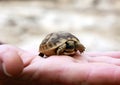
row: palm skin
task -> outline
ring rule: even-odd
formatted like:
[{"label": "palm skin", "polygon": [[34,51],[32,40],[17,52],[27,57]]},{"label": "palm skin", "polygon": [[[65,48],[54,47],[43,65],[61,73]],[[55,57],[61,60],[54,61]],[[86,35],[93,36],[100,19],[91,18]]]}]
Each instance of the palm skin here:
[{"label": "palm skin", "polygon": [[[119,56],[120,58],[120,52],[102,53],[87,53],[79,54],[79,52],[75,55],[71,57],[72,56],[51,56],[47,58],[43,58],[39,56],[36,54],[28,52],[13,46],[7,45],[1,45],[0,48],[0,59],[1,63],[0,68],[0,85],[45,85],[120,85],[120,61]],[[98,57],[93,57],[93,56],[97,56]]]}]

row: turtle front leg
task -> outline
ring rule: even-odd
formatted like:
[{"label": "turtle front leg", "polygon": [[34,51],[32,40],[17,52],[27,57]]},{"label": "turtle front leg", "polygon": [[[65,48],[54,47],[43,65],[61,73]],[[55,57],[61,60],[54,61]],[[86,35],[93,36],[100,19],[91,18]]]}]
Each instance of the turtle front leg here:
[{"label": "turtle front leg", "polygon": [[44,54],[43,53],[39,53],[39,56],[44,57]]},{"label": "turtle front leg", "polygon": [[63,53],[66,47],[66,44],[61,45],[58,49],[57,48],[56,54],[59,55]]}]

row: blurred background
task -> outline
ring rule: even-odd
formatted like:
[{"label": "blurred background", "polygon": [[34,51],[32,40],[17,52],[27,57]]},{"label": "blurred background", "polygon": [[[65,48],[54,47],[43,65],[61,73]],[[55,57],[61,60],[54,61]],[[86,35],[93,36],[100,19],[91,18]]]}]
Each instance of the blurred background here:
[{"label": "blurred background", "polygon": [[72,33],[79,38],[81,42],[85,45],[86,49],[86,51],[104,51],[102,52],[109,51],[119,51],[120,49],[120,44],[119,46],[120,40],[120,0],[0,0],[0,41],[17,46],[18,47],[27,50],[31,50],[38,51],[39,45],[42,39],[49,33],[57,31],[66,31]]}]

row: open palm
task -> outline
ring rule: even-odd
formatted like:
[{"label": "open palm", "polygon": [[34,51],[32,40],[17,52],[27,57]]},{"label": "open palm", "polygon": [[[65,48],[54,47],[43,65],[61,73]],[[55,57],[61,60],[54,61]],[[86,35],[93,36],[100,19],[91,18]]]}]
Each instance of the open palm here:
[{"label": "open palm", "polygon": [[36,54],[34,54],[30,53],[18,48],[8,45],[1,45],[0,48],[0,62],[0,85],[44,85],[88,85],[120,85],[120,61],[119,56],[120,58],[120,52],[102,53],[84,53],[80,55],[79,52],[75,55],[71,57],[72,56],[51,56],[47,58],[42,58]]}]

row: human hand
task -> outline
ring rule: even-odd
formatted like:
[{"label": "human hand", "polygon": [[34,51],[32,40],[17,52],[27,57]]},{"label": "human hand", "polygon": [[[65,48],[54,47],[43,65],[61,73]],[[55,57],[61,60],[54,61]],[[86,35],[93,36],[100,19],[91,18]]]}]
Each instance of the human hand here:
[{"label": "human hand", "polygon": [[67,56],[51,56],[47,58],[41,58],[40,56],[36,56],[39,54],[34,54],[15,47],[14,46],[6,45],[1,45],[0,48],[0,85],[45,85],[81,85],[85,84],[90,85],[120,85],[120,52],[102,53],[84,53],[81,55],[80,56],[79,52],[74,56],[73,57]]}]

